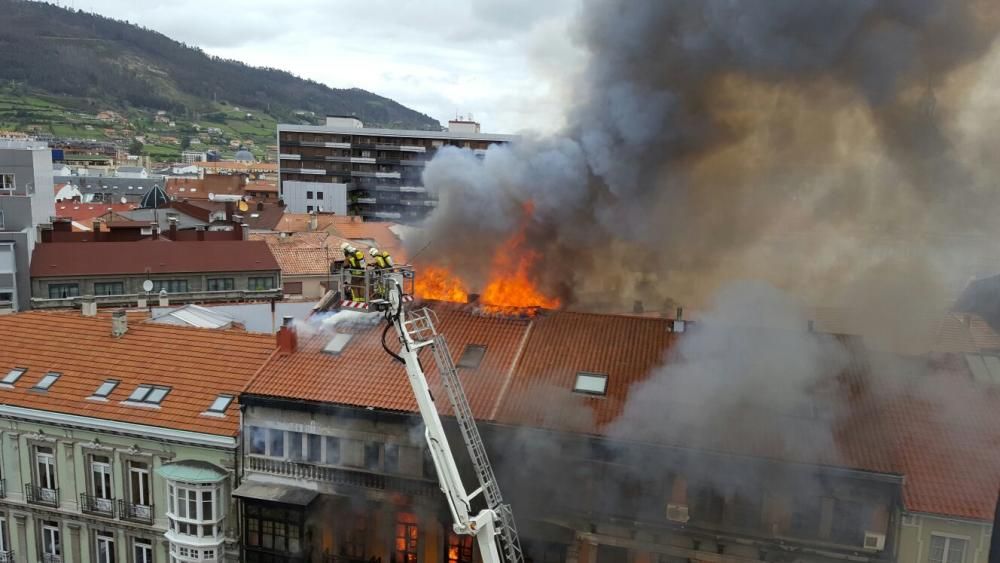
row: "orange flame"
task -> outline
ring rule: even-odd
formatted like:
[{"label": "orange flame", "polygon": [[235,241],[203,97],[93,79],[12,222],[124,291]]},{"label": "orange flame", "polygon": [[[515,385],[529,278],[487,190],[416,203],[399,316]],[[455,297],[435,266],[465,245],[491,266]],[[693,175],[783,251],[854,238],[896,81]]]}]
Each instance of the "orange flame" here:
[{"label": "orange flame", "polygon": [[414,291],[416,295],[424,299],[466,303],[468,299],[468,293],[460,279],[445,268],[437,266],[428,266],[420,269],[414,279]]},{"label": "orange flame", "polygon": [[482,293],[481,299],[487,310],[493,310],[507,308],[521,308],[538,307],[552,309],[560,307],[559,299],[546,297],[537,287],[530,276],[533,267],[539,258],[538,253],[531,250],[525,245],[525,234],[523,228],[503,244],[496,255],[492,265],[490,280]]}]

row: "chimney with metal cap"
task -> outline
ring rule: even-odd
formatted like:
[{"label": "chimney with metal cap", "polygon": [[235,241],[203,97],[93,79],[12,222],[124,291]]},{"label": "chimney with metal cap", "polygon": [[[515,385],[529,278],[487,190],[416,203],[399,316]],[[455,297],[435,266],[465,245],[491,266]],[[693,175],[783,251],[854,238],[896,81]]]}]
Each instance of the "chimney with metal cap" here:
[{"label": "chimney with metal cap", "polygon": [[280,354],[285,355],[293,354],[297,349],[297,334],[294,327],[294,318],[286,315],[283,319],[282,325],[279,329],[277,335],[277,344]]}]

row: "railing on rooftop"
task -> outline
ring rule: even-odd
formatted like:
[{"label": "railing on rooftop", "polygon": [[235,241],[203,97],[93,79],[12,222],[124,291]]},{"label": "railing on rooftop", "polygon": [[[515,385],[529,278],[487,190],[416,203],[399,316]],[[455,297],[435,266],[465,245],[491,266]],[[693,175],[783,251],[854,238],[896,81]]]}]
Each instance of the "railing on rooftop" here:
[{"label": "railing on rooftop", "polygon": [[308,463],[254,456],[247,456],[247,466],[248,470],[298,479],[305,479],[355,487],[391,491],[414,495],[434,496],[439,494],[439,488],[434,482],[343,468],[315,465]]},{"label": "railing on rooftop", "polygon": [[[260,301],[282,299],[283,292],[281,288],[269,290],[249,290],[199,291],[172,293],[167,295],[170,305],[179,305],[192,302],[247,301]],[[146,299],[149,305],[157,305],[159,300],[159,294],[155,293],[147,294],[130,294],[87,296],[80,296],[61,298],[32,298],[32,307],[40,309],[45,308],[64,308],[79,307],[87,299],[93,299],[99,307],[106,306],[121,306],[136,305],[139,299]]]}]

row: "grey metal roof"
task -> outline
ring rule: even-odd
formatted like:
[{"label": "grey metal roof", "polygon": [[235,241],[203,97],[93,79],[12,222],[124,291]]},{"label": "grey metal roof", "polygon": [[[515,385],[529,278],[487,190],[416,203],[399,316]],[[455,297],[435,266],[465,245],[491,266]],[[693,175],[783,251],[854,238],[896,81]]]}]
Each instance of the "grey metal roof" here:
[{"label": "grey metal roof", "polygon": [[54,183],[69,183],[79,187],[81,193],[101,193],[110,192],[118,196],[140,196],[157,185],[163,186],[165,181],[163,176],[151,176],[147,178],[125,178],[105,175],[85,176],[67,175],[69,176],[54,176]]},{"label": "grey metal roof", "polygon": [[221,312],[193,304],[189,304],[151,318],[148,322],[159,324],[190,326],[200,328],[219,329],[230,328],[236,320]]},{"label": "grey metal roof", "polygon": [[159,225],[161,232],[169,229],[169,223],[168,214],[176,214],[178,219],[177,228],[182,230],[208,226],[208,223],[197,218],[180,212],[176,209],[170,208],[150,209],[136,209],[118,213],[122,216],[134,221],[139,221],[153,223],[155,220]]},{"label": "grey metal roof", "polygon": [[511,142],[519,138],[518,135],[452,132],[448,131],[437,132],[432,131],[371,128],[360,128],[315,126],[288,124],[278,124],[278,131],[327,133],[351,135],[361,135],[395,137],[407,137],[431,139],[456,140],[472,140],[506,142]]},{"label": "grey metal roof", "polygon": [[[270,334],[276,332],[281,323],[284,316],[291,316],[296,319],[304,319],[308,317],[316,303],[315,301],[304,301],[302,302],[276,302],[273,314],[269,303],[249,303],[213,306],[205,308],[231,318],[236,322],[242,325],[247,332]],[[154,318],[177,309],[174,307],[153,307],[152,314]]]},{"label": "grey metal roof", "polygon": [[121,166],[116,169],[119,173],[123,172],[128,173],[141,173],[145,171],[145,167],[135,167]]}]

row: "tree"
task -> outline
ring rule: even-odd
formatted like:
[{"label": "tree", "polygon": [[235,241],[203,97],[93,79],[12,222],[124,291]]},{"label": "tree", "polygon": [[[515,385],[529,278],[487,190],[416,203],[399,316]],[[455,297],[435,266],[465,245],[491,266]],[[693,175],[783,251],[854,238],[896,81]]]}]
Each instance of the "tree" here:
[{"label": "tree", "polygon": [[128,150],[129,154],[135,155],[139,155],[143,154],[144,149],[144,145],[139,140],[133,139],[129,146]]}]

